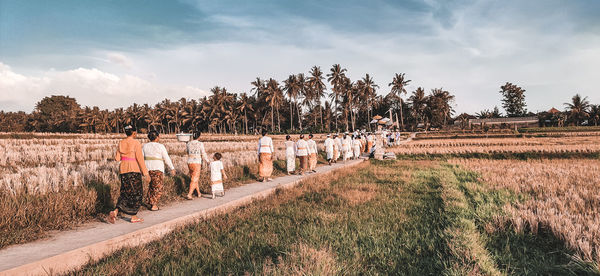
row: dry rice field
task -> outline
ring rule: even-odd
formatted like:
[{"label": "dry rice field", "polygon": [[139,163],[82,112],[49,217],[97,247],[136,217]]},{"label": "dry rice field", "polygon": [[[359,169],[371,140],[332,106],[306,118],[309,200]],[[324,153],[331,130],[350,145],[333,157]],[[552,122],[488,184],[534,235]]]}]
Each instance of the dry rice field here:
[{"label": "dry rice field", "polygon": [[573,160],[530,160],[526,161],[514,160],[451,159],[449,162],[480,173],[482,181],[490,185],[495,189],[507,189],[526,196],[524,201],[513,204],[508,204],[504,206],[507,221],[511,223],[517,232],[523,232],[526,228],[533,233],[537,233],[540,227],[549,228],[555,236],[566,242],[569,248],[581,253],[583,258],[588,261],[600,262],[600,160],[587,160],[583,159]]},{"label": "dry rice field", "polygon": [[[434,162],[458,167],[476,174],[487,189],[513,193],[518,200],[504,203],[491,228],[500,229],[508,228],[518,233],[536,234],[547,230],[585,262],[600,263],[600,132],[571,132],[552,137],[500,137],[487,138],[483,135],[469,138],[450,138],[441,134],[430,134],[427,139],[419,139],[385,150],[395,152],[406,163],[424,156],[432,156]],[[101,217],[105,209],[99,207],[111,205],[118,191],[117,162],[112,159],[117,142],[125,135],[63,134],[16,134],[0,133],[0,150],[4,153],[0,157],[0,217],[0,248],[11,244],[29,241],[49,230],[58,230],[71,227],[79,220]],[[256,163],[256,142],[259,136],[204,135],[202,139],[209,155],[215,152],[223,153],[225,166],[230,170],[235,170],[234,177],[243,179],[254,172],[241,167],[254,167]],[[177,176],[172,178],[165,196],[167,202],[185,188],[187,170],[185,155],[185,143],[177,142],[174,135],[161,135],[161,141],[167,148],[175,164]],[[284,159],[283,136],[275,136],[276,160]],[[321,145],[325,135],[317,135],[317,144]],[[35,221],[44,227],[34,227],[26,221]],[[146,142],[145,135],[139,135],[140,142]],[[534,154],[519,158],[517,154]],[[355,198],[351,192],[344,195]],[[19,210],[16,214],[6,210]]]},{"label": "dry rice field", "polygon": [[[10,138],[0,139],[0,151],[4,153],[0,157],[0,189],[8,191],[13,194],[25,191],[30,194],[40,194],[78,187],[93,181],[109,184],[118,184],[118,173],[114,155],[118,142],[124,135],[109,134],[105,135],[84,134],[80,135],[22,134],[17,138]],[[206,135],[201,138],[210,158],[214,152],[222,152],[224,167],[230,167],[250,165],[257,163],[256,146],[259,136]],[[161,135],[161,143],[165,145],[170,155],[178,173],[186,173],[187,169],[185,149],[185,143],[176,141],[175,135]],[[276,151],[275,159],[283,160],[285,151],[283,137],[277,135],[274,140]],[[144,135],[139,135],[140,142],[144,143],[148,141]],[[32,139],[22,139],[30,135]],[[11,135],[4,134],[5,138]]]}]

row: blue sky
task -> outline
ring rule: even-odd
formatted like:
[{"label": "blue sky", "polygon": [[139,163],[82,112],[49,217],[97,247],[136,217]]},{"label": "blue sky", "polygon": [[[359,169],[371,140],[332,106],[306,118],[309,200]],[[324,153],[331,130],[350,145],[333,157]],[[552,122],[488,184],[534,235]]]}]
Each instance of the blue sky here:
[{"label": "blue sky", "polygon": [[459,112],[474,112],[500,105],[499,86],[508,81],[526,88],[528,106],[531,111],[546,110],[553,106],[559,108],[576,93],[586,96],[594,103],[600,104],[600,91],[595,87],[600,52],[600,1],[515,0],[499,1],[482,0],[364,1],[109,1],[34,1],[0,0],[0,110],[32,110],[36,101],[47,95],[64,94],[76,97],[81,104],[111,108],[128,105],[133,102],[153,104],[164,98],[198,98],[215,85],[224,86],[234,92],[246,92],[255,77],[284,79],[291,73],[307,72],[315,64],[327,73],[332,64],[339,63],[348,69],[350,78],[357,79],[369,72],[381,88],[379,94],[386,94],[393,74],[403,72],[412,80],[410,91],[421,85],[427,89],[442,87],[456,95],[455,109]]}]

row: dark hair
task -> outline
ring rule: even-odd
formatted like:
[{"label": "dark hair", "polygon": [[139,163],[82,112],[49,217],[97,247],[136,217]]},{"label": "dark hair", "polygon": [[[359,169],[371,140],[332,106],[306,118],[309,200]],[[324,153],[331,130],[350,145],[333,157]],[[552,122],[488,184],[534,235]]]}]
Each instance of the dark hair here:
[{"label": "dark hair", "polygon": [[290,140],[291,138],[291,136],[290,135],[286,135],[285,139],[286,137],[286,140]]},{"label": "dark hair", "polygon": [[217,152],[214,154],[214,159],[216,160],[220,160],[222,157],[221,153]]},{"label": "dark hair", "polygon": [[199,131],[195,131],[193,134],[193,139],[196,140],[201,136],[201,132]]},{"label": "dark hair", "polygon": [[309,133],[309,138],[313,138],[314,137],[312,133],[310,135]]},{"label": "dark hair", "polygon": [[265,136],[268,132],[266,129],[262,129],[262,130],[261,134],[262,132],[262,136]]},{"label": "dark hair", "polygon": [[149,132],[147,136],[150,141],[155,141],[159,136],[159,132],[155,130],[153,130]]},{"label": "dark hair", "polygon": [[300,134],[299,138],[300,136],[300,139],[302,139],[304,138],[304,134]]},{"label": "dark hair", "polygon": [[137,131],[135,127],[135,126],[128,125],[124,127],[124,131],[125,133],[128,137],[132,135],[133,133]]}]

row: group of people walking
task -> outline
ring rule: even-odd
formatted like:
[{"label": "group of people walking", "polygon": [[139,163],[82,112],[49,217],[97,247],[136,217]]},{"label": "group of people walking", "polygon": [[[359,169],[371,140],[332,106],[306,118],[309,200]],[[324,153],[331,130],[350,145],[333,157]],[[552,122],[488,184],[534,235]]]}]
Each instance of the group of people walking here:
[{"label": "group of people walking", "polygon": [[[148,138],[150,142],[143,145],[136,139],[137,132],[135,127],[128,126],[124,128],[127,137],[119,142],[115,157],[115,161],[120,161],[119,172],[121,184],[119,197],[115,209],[109,213],[108,222],[115,223],[118,214],[125,214],[131,216],[130,222],[134,223],[144,221],[136,216],[142,204],[143,196],[143,177],[149,180],[146,206],[152,211],[159,211],[158,203],[163,191],[163,183],[166,163],[171,175],[175,175],[175,168],[165,146],[159,143],[159,134],[156,130],[148,132]],[[195,132],[193,136],[193,140],[187,143],[187,161],[190,178],[189,190],[185,198],[191,201],[195,191],[200,198],[199,182],[201,174],[203,161],[209,166],[210,172],[212,199],[218,194],[224,196],[223,181],[227,179],[223,164],[221,160],[222,154],[218,152],[214,153],[212,162],[207,155],[204,145],[200,140],[200,132]]]},{"label": "group of people walking", "polygon": [[[158,203],[163,191],[163,183],[166,165],[171,175],[175,175],[175,168],[165,146],[159,143],[160,138],[158,131],[149,131],[148,136],[149,142],[143,145],[136,139],[137,132],[134,126],[126,126],[124,130],[127,137],[119,142],[115,156],[115,160],[120,162],[119,173],[121,184],[119,197],[115,209],[109,213],[108,221],[113,224],[119,214],[128,214],[132,223],[144,221],[136,215],[143,201],[143,178],[147,179],[149,183],[145,205],[152,211],[159,211]],[[202,196],[199,186],[203,163],[209,165],[212,199],[217,195],[224,196],[224,190],[223,181],[228,179],[221,159],[222,153],[214,153],[212,161],[208,158],[204,144],[200,140],[200,132],[196,132],[186,146],[188,167],[190,179],[189,189],[185,199],[192,200],[195,191],[198,197]],[[323,146],[329,165],[337,162],[340,158],[344,161],[359,158],[362,153],[369,153],[373,151],[374,145],[374,136],[370,133],[360,133],[356,132],[352,134],[328,134]],[[287,173],[300,175],[316,172],[318,149],[317,143],[313,139],[313,134],[306,135],[300,134],[298,141],[293,141],[290,135],[287,135],[285,144],[286,152]],[[273,158],[275,151],[272,138],[267,135],[267,130],[262,130],[262,136],[258,142],[257,152],[259,161],[258,170],[259,180],[264,182],[272,180],[273,166]],[[296,169],[296,158],[299,159],[299,167]]]}]

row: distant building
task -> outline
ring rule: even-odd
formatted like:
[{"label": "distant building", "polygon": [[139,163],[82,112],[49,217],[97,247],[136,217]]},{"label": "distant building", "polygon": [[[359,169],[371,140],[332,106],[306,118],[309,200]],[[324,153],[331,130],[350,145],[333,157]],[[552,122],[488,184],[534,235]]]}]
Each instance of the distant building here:
[{"label": "distant building", "polygon": [[480,127],[487,126],[497,125],[509,127],[537,127],[539,124],[539,119],[535,115],[530,117],[510,117],[498,118],[476,119],[469,119],[469,127],[480,126]]}]

